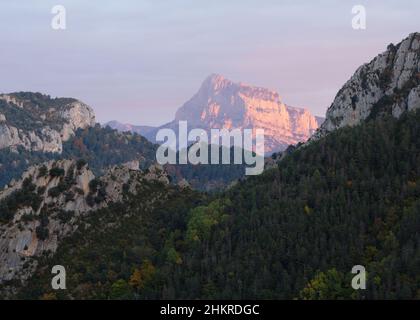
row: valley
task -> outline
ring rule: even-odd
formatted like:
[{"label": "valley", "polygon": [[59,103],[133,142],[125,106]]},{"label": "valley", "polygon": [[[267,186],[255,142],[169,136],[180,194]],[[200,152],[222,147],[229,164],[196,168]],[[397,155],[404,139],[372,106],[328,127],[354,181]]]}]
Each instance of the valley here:
[{"label": "valley", "polygon": [[[162,165],[156,163],[157,144],[140,134],[127,131],[122,132],[96,123],[93,109],[77,99],[51,97],[40,93],[21,92],[0,95],[0,168],[2,187],[0,194],[0,296],[4,299],[99,299],[141,300],[154,299],[329,299],[363,300],[420,298],[420,103],[420,34],[413,33],[396,45],[390,45],[370,62],[360,66],[338,92],[322,124],[305,110],[286,106],[276,92],[230,81],[219,75],[211,75],[204,82],[197,93],[178,110],[173,121],[165,126],[179,134],[175,126],[180,120],[203,129],[263,127],[273,155],[265,159],[265,170],[259,175],[244,177],[244,164],[233,164],[234,150],[230,150],[230,164]],[[67,290],[54,290],[51,286],[51,268],[55,265],[66,266]],[[353,267],[360,265],[367,270],[367,289],[355,290],[351,285]]]}]

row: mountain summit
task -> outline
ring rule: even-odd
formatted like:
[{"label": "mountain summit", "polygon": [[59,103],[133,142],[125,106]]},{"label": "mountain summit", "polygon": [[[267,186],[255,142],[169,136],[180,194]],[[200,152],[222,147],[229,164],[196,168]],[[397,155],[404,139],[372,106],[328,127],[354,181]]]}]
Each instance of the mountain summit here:
[{"label": "mountain summit", "polygon": [[190,128],[201,128],[206,130],[226,128],[230,130],[236,128],[243,129],[247,128],[264,129],[265,137],[265,147],[266,153],[284,150],[288,145],[306,141],[319,126],[323,120],[312,115],[307,109],[291,107],[283,103],[278,93],[274,91],[241,83],[236,83],[218,74],[212,74],[205,79],[197,93],[177,110],[173,121],[158,128],[147,132],[145,136],[154,142],[156,132],[161,128],[171,128],[176,130],[179,121],[186,120]]},{"label": "mountain summit", "polygon": [[325,121],[313,137],[317,139],[341,127],[358,125],[362,122],[376,117],[383,114],[391,114],[395,117],[399,117],[404,112],[420,108],[420,33],[413,33],[396,45],[390,44],[385,52],[378,55],[370,62],[359,67],[352,77],[347,81],[337,94],[332,104],[327,111]]},{"label": "mountain summit", "polygon": [[198,92],[176,112],[175,121],[186,120],[193,126],[200,127],[205,129],[218,128],[232,129],[258,128],[264,129],[265,136],[266,152],[271,152],[283,150],[289,145],[307,140],[318,127],[321,121],[311,114],[307,109],[291,107],[283,103],[278,93],[268,89],[240,83],[235,83],[217,74],[213,74],[205,79]]},{"label": "mountain summit", "polygon": [[72,98],[51,98],[50,96],[39,93],[27,92],[18,92],[7,94],[0,94],[0,150],[11,148],[16,151],[20,146],[26,150],[55,153],[61,154],[63,147],[63,143],[71,138],[77,130],[95,126],[95,116],[92,108],[82,102]]}]

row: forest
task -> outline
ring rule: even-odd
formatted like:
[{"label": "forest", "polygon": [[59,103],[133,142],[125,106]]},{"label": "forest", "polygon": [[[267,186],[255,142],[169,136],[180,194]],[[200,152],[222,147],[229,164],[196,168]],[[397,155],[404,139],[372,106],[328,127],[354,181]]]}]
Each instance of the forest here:
[{"label": "forest", "polygon": [[[389,116],[378,117],[352,128],[342,128],[317,141],[298,147],[280,159],[275,167],[267,170],[262,175],[244,179],[223,193],[211,194],[150,182],[136,198],[127,194],[124,204],[116,204],[87,216],[76,233],[64,240],[56,254],[39,258],[39,268],[16,297],[24,299],[72,299],[76,298],[107,299],[375,299],[420,299],[420,113],[409,112],[396,119]],[[67,268],[68,290],[52,291],[50,285],[50,266],[60,264]],[[367,290],[355,290],[351,288],[352,267],[356,265],[363,265],[367,272]],[[155,199],[152,204],[144,200],[151,197]]]}]

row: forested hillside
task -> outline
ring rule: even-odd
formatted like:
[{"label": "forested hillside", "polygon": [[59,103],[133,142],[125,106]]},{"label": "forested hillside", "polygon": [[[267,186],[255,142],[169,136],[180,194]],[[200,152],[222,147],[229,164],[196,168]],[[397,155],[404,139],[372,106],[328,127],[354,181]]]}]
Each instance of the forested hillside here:
[{"label": "forested hillside", "polygon": [[[269,170],[259,176],[248,178],[218,198],[206,199],[201,195],[187,190],[171,193],[165,201],[148,211],[143,210],[141,197],[132,198],[122,206],[110,207],[88,218],[87,223],[94,227],[78,233],[64,241],[54,258],[41,259],[39,269],[18,297],[51,299],[58,298],[140,298],[213,298],[336,299],[420,298],[420,112],[403,114],[400,119],[380,117],[352,128],[343,128],[292,152],[278,163],[278,167]],[[61,264],[67,268],[68,289],[57,293],[50,290],[50,265]],[[351,290],[351,270],[354,265],[364,265],[368,274],[367,290]]]},{"label": "forested hillside", "polygon": [[[147,169],[152,163],[156,163],[156,152],[158,145],[152,143],[138,133],[127,132],[119,132],[108,126],[103,127],[95,121],[95,116],[92,108],[82,102],[72,98],[55,98],[41,93],[27,92],[19,92],[7,94],[0,94],[0,188],[10,184],[12,179],[19,179],[24,172],[30,167],[50,160],[69,159],[77,160],[82,159],[88,162],[90,168],[96,175],[100,175],[111,166],[123,164],[134,161],[139,163],[141,170]],[[170,165],[165,168],[169,170],[175,184],[186,179],[191,187],[201,190],[219,190],[228,186],[234,181],[244,176],[245,169],[243,165],[218,166],[214,165],[202,165],[196,166],[188,164],[186,165]]]},{"label": "forested hillside", "polygon": [[78,130],[74,137],[63,143],[63,150],[61,154],[55,153],[49,153],[24,150],[22,147],[18,147],[18,151],[7,149],[0,150],[0,187],[10,182],[11,178],[18,178],[31,165],[38,164],[45,161],[55,159],[82,159],[86,160],[91,168],[96,174],[100,174],[104,168],[133,160],[139,160],[143,168],[147,168],[154,161],[156,146],[151,143],[141,136],[137,134],[120,133],[110,128],[101,128],[99,124],[96,126]]}]

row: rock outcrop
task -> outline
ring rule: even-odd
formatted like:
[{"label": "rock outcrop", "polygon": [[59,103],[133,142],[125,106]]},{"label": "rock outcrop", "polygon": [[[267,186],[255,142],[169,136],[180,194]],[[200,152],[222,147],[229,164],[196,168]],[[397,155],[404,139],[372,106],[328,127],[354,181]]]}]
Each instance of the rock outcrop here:
[{"label": "rock outcrop", "polygon": [[420,33],[414,33],[396,45],[390,44],[385,52],[377,56],[370,62],[360,67],[351,78],[340,90],[326,113],[326,120],[315,134],[314,139],[319,138],[332,131],[345,126],[353,126],[381,114],[391,114],[397,118],[406,111],[420,108]]},{"label": "rock outcrop", "polygon": [[61,240],[75,231],[79,226],[78,221],[90,212],[107,206],[112,203],[121,202],[127,194],[135,195],[139,187],[147,181],[156,181],[160,183],[169,184],[169,179],[161,167],[151,166],[145,173],[137,168],[133,170],[131,165],[122,165],[109,168],[104,175],[96,178],[84,161],[64,160],[58,160],[31,167],[27,170],[19,181],[13,181],[7,188],[0,192],[0,253],[0,284],[10,280],[25,281],[37,267],[37,258],[45,254],[54,254]]},{"label": "rock outcrop", "polygon": [[36,151],[58,153],[62,152],[63,143],[73,136],[76,130],[80,128],[84,128],[95,125],[95,116],[93,110],[87,105],[75,99],[61,98],[52,99],[48,96],[35,93],[13,93],[0,95],[0,149],[11,147],[16,148],[20,146],[27,150]]},{"label": "rock outcrop", "polygon": [[185,120],[193,127],[201,127],[208,130],[212,128],[225,128],[230,130],[234,128],[244,129],[249,128],[264,129],[266,153],[269,153],[285,149],[288,145],[306,141],[319,126],[318,121],[307,109],[290,107],[283,103],[278,93],[264,88],[255,87],[241,83],[235,83],[217,74],[210,76],[206,79],[197,93],[176,112],[175,122]]},{"label": "rock outcrop", "polygon": [[[162,128],[170,128],[177,131],[179,121],[187,121],[189,129],[198,128],[207,130],[214,129],[258,129],[264,129],[265,137],[265,149],[267,153],[284,150],[288,145],[306,141],[315,131],[319,126],[323,119],[312,115],[307,109],[291,107],[283,103],[278,93],[264,88],[255,87],[241,83],[235,83],[216,73],[206,78],[198,91],[193,97],[177,110],[174,121],[154,129],[149,128],[142,133],[151,141],[155,142],[156,132]],[[122,126],[116,122],[111,122],[107,124],[119,130],[131,130],[132,126],[126,125]]]}]

